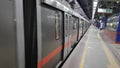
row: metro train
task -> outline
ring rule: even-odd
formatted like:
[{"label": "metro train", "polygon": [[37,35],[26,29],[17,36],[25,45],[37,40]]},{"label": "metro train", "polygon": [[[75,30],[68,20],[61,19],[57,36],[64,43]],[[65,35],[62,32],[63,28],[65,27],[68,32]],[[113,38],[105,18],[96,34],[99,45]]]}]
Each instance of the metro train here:
[{"label": "metro train", "polygon": [[63,63],[68,56],[72,50],[80,40],[90,26],[90,22],[86,19],[70,8],[63,4],[61,0],[42,0],[44,1],[38,0],[0,0],[0,46],[0,68],[55,68],[59,67],[60,64]]},{"label": "metro train", "polygon": [[119,21],[119,14],[115,14],[109,17],[108,18],[107,22],[107,26],[105,30],[104,31],[105,35],[106,33],[107,35],[110,39],[116,43],[118,43],[118,39],[116,38],[120,38],[116,36],[119,35],[119,30],[118,32],[119,28],[118,29]]},{"label": "metro train", "polygon": [[114,15],[114,16],[109,17],[107,21],[107,29],[112,30],[110,31],[116,32],[117,30],[118,25],[119,21],[119,16],[115,15],[117,16]]}]

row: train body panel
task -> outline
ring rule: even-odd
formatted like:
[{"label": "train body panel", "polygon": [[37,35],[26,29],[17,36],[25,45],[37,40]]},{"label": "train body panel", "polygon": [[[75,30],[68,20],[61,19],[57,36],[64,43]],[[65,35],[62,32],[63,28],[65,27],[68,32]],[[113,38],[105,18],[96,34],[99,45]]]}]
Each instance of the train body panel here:
[{"label": "train body panel", "polygon": [[16,58],[16,35],[15,37],[16,33],[14,28],[17,26],[15,26],[14,17],[14,5],[13,7],[14,2],[12,1],[1,0],[3,1],[1,3],[0,1],[1,5],[0,3],[0,8],[4,7],[5,8],[1,9],[0,14],[0,22],[1,20],[0,27],[0,55],[1,53],[0,62],[0,68],[10,68],[8,67],[12,68],[16,68],[17,67],[16,64],[17,66],[16,61],[17,63]]},{"label": "train body panel", "polygon": [[24,55],[25,57],[24,53],[25,55],[24,49],[25,51],[24,46],[24,37],[23,22],[23,11],[22,0],[0,0],[0,9],[1,7],[0,14],[0,55],[1,53],[0,60],[0,68],[24,68],[25,66],[25,58]]}]

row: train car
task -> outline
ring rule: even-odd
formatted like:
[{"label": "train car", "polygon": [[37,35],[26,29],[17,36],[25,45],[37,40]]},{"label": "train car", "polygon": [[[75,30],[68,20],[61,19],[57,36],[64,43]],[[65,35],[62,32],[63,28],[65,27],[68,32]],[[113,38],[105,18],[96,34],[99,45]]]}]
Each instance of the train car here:
[{"label": "train car", "polygon": [[[87,29],[89,29],[85,26],[88,25],[88,21],[76,12],[71,9],[70,7],[65,4],[60,0],[23,0],[0,0],[0,9],[1,7],[0,16],[0,46],[1,50],[0,63],[0,68],[54,68],[56,67],[57,68],[68,56],[72,50],[76,45],[79,41]],[[85,22],[86,20],[86,24]]]},{"label": "train car", "polygon": [[114,16],[109,17],[107,21],[107,26],[105,30],[104,29],[104,33],[113,41],[116,42],[117,31],[119,20],[119,16],[118,15],[114,15]]},{"label": "train car", "polygon": [[[74,48],[76,43],[78,42],[79,31],[78,27],[79,29],[79,18],[80,16],[83,20],[85,22],[86,19],[82,17],[77,13],[72,10],[73,9],[68,8],[59,2],[57,1],[53,1],[55,0],[51,1],[46,0],[41,3],[41,17],[42,15],[41,22],[42,26],[41,31],[42,39],[41,43],[41,47],[38,47],[38,51],[39,50],[40,50],[39,48],[42,48],[40,53],[37,54],[41,56],[41,58],[38,57],[38,68],[53,68],[57,65],[58,65],[64,61],[67,57],[72,49]],[[85,29],[84,34],[87,28],[86,27],[86,26],[87,25],[83,25],[85,26],[84,29],[84,31]],[[83,24],[87,24],[87,23],[83,23]],[[50,36],[48,34],[49,32]],[[52,4],[55,3],[57,4]],[[49,46],[50,46],[52,47],[48,47]],[[40,18],[39,16],[38,18]],[[38,35],[40,35],[39,33]],[[48,50],[47,48],[48,48],[49,48]],[[46,48],[47,50],[46,52]]]}]

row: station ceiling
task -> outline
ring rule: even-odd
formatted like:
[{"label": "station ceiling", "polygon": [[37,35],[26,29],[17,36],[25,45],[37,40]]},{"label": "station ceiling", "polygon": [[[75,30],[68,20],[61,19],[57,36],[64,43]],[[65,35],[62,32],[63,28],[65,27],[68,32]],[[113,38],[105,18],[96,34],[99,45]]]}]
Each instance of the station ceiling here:
[{"label": "station ceiling", "polygon": [[92,17],[92,12],[93,6],[92,8],[93,4],[93,0],[77,0],[80,5],[90,20]]}]

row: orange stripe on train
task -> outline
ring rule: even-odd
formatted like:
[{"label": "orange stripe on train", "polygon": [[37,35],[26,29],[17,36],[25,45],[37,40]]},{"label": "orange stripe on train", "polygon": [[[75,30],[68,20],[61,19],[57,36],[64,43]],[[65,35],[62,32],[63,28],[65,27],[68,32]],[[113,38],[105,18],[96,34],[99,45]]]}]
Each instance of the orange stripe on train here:
[{"label": "orange stripe on train", "polygon": [[[40,61],[38,63],[38,68],[41,68],[54,57],[61,51],[62,51],[62,45],[58,45],[60,46],[57,48],[45,57]],[[75,34],[70,40],[66,42],[64,46],[65,48],[69,46],[70,42],[74,41],[74,40],[77,36],[77,34]]]}]

